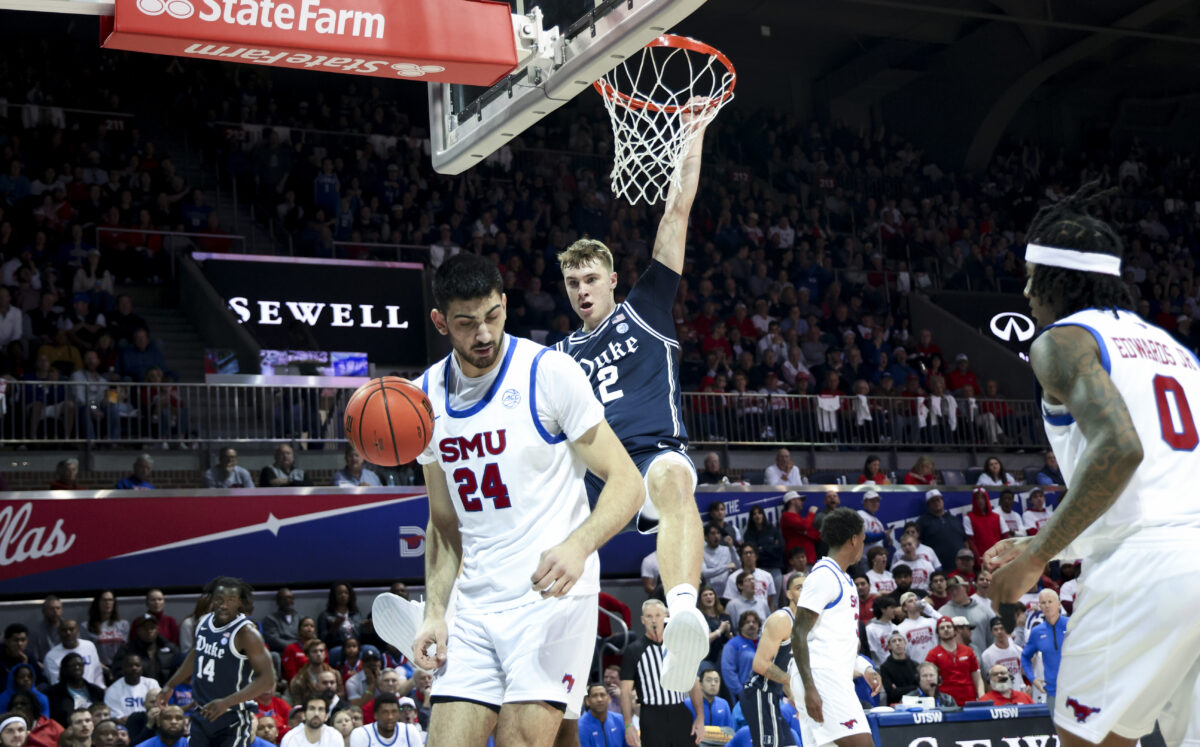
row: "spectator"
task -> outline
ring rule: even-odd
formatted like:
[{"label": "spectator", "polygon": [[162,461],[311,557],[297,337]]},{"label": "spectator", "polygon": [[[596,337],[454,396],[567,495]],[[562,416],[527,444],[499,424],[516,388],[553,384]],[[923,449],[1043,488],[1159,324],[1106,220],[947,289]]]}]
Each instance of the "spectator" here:
[{"label": "spectator", "polygon": [[47,420],[55,427],[53,431],[44,431],[45,436],[52,437],[61,434],[63,438],[70,438],[73,432],[76,418],[76,403],[69,398],[68,387],[57,383],[61,376],[59,369],[51,364],[51,358],[40,350],[36,359],[35,370],[24,374],[23,379],[30,382],[49,382],[25,384],[22,388],[22,397],[26,403],[25,412],[28,434],[34,438],[44,434],[39,429]]},{"label": "spectator", "polygon": [[981,696],[980,700],[993,702],[997,706],[1030,704],[1034,703],[1029,695],[1014,687],[1014,677],[1003,664],[997,664],[987,670],[988,674],[989,689]]},{"label": "spectator", "polygon": [[85,438],[92,440],[96,438],[98,433],[103,432],[111,440],[120,439],[120,406],[117,400],[117,390],[110,389],[108,380],[100,371],[101,364],[99,354],[93,350],[88,350],[83,357],[83,367],[73,372],[70,377],[73,382],[77,382],[72,388],[78,409],[80,427]]},{"label": "spectator", "polygon": [[20,341],[24,334],[24,322],[25,316],[22,310],[16,306],[12,305],[12,295],[8,288],[0,284],[0,349],[7,349],[12,342]]},{"label": "spectator", "polygon": [[1053,512],[1052,508],[1046,505],[1044,491],[1040,488],[1034,488],[1028,495],[1027,504],[1022,516],[1026,532],[1030,536],[1035,535],[1049,519]]},{"label": "spectator", "polygon": [[708,505],[708,523],[717,526],[720,530],[722,534],[722,541],[732,547],[741,543],[741,533],[734,525],[726,523],[726,506],[722,500],[716,500]]},{"label": "spectator", "polygon": [[[27,652],[29,641],[29,632],[27,627],[20,623],[11,623],[4,628],[4,638],[3,647],[0,651],[0,682],[8,682],[11,687],[11,676],[14,669],[19,666],[29,666],[34,676],[35,684],[44,685],[45,680],[40,663],[32,658]],[[0,712],[6,707],[0,702]]]},{"label": "spectator", "polygon": [[912,468],[904,477],[904,485],[934,485],[937,481],[934,470],[934,463],[931,457],[923,455],[917,459]]},{"label": "spectator", "polygon": [[745,685],[752,673],[753,660],[761,628],[762,619],[758,613],[753,611],[745,611],[738,619],[738,635],[729,640],[722,651],[720,670],[722,680],[730,692],[736,692]]},{"label": "spectator", "polygon": [[961,577],[949,578],[947,584],[951,600],[939,609],[940,613],[955,620],[961,617],[967,621],[971,630],[969,644],[979,658],[991,644],[993,640],[989,623],[994,614],[990,608],[972,599],[969,593],[969,586]]},{"label": "spectator", "polygon": [[977,393],[983,391],[975,374],[968,369],[969,362],[966,353],[958,353],[955,358],[955,368],[948,373],[946,379],[947,388],[956,395],[961,396],[965,387],[970,386],[972,391]]},{"label": "spectator", "polygon": [[760,506],[755,506],[750,509],[748,523],[743,534],[745,542],[755,548],[760,565],[770,574],[777,589],[779,589],[785,557],[785,544],[779,528],[769,523],[764,509]]},{"label": "spectator", "polygon": [[701,577],[703,582],[715,588],[724,589],[730,574],[740,568],[738,558],[732,547],[721,543],[721,531],[715,526],[710,524],[705,526],[705,546],[702,561]]},{"label": "spectator", "polygon": [[361,455],[353,445],[347,445],[344,452],[345,466],[334,473],[332,485],[339,487],[349,487],[356,486],[377,487],[383,485],[376,473],[364,467],[364,461]]},{"label": "spectator", "polygon": [[362,666],[352,675],[348,677],[343,673],[345,684],[346,698],[352,705],[363,706],[368,699],[373,699],[376,695],[375,691],[382,668],[382,656],[376,647],[368,644],[363,646],[359,658]]},{"label": "spectator", "polygon": [[989,673],[987,686],[991,687],[991,673],[995,667],[1000,666],[1011,676],[1015,689],[1024,689],[1021,662],[1022,649],[1015,644],[1003,625],[999,617],[993,617],[988,624],[992,634],[994,642],[985,650],[980,658],[982,670]]},{"label": "spectator", "polygon": [[969,545],[976,557],[982,558],[985,552],[1007,535],[1004,531],[999,515],[992,510],[990,497],[986,488],[978,487],[972,493],[972,510],[963,516],[963,527]]},{"label": "spectator", "polygon": [[912,587],[923,592],[928,591],[930,578],[936,569],[927,559],[918,553],[918,547],[919,543],[915,534],[905,533],[900,540],[900,551],[895,557],[892,568],[893,578],[897,575],[900,565],[904,565],[908,570],[911,581]]},{"label": "spectator", "polygon": [[609,711],[620,713],[620,665],[607,665],[603,671],[603,682],[606,690],[610,696]]},{"label": "spectator", "polygon": [[108,328],[117,342],[133,342],[135,333],[139,330],[148,330],[148,325],[143,317],[135,313],[131,297],[125,293],[117,298],[117,310],[108,316]]},{"label": "spectator", "polygon": [[870,584],[871,595],[876,596],[893,593],[896,586],[893,576],[887,569],[887,551],[881,547],[872,547],[867,553],[867,565],[866,576]]},{"label": "spectator", "polygon": [[954,698],[940,690],[938,684],[941,677],[938,667],[931,662],[921,662],[917,667],[919,682],[917,687],[904,695],[922,698],[933,698],[936,708],[955,708],[957,704]]},{"label": "spectator", "polygon": [[125,658],[121,664],[122,677],[115,680],[104,694],[104,702],[109,708],[110,718],[123,725],[133,712],[145,711],[146,707],[145,698],[148,692],[159,689],[159,683],[155,680],[142,676],[141,658],[135,651],[126,652]]},{"label": "spectator", "polygon": [[785,448],[779,448],[773,464],[767,466],[764,472],[763,480],[765,485],[778,485],[795,486],[802,485],[803,481],[798,468],[792,461],[790,451]]},{"label": "spectator", "polygon": [[156,489],[150,480],[153,463],[153,459],[148,453],[143,453],[134,460],[132,474],[118,481],[114,487],[119,490],[152,490]]},{"label": "spectator", "polygon": [[51,490],[79,490],[84,489],[78,484],[79,462],[77,458],[69,457],[58,462],[56,466],[56,478],[49,486]]},{"label": "spectator", "polygon": [[1018,484],[1014,478],[1004,470],[1003,466],[999,459],[995,457],[989,457],[986,461],[983,471],[978,478],[976,485],[980,486],[995,487],[1000,487],[1013,486]]},{"label": "spectator", "polygon": [[760,619],[764,619],[771,613],[766,601],[755,596],[755,579],[753,573],[743,571],[731,578],[731,582],[736,583],[737,595],[728,599],[725,606],[727,614],[733,619],[741,619],[742,614],[749,611],[758,615]]},{"label": "spectator", "polygon": [[[1068,616],[1061,614],[1061,604],[1058,596],[1053,590],[1045,589],[1038,594],[1038,602],[1043,621],[1029,631],[1021,656],[1021,664],[1024,676],[1032,682],[1035,692],[1044,693],[1047,698],[1047,704],[1053,714],[1057,691],[1056,680],[1061,658],[1061,651],[1067,631]],[[1040,653],[1044,677],[1035,677],[1033,656]]]},{"label": "spectator", "polygon": [[926,657],[926,663],[933,663],[936,667],[941,680],[940,687],[945,694],[950,696],[959,707],[972,700],[978,700],[984,690],[977,657],[971,647],[960,644],[954,622],[950,617],[942,616],[937,620],[937,631],[939,643]]},{"label": "spectator", "polygon": [[641,564],[641,579],[644,591],[649,596],[659,598],[665,598],[661,585],[661,581],[657,557],[657,551],[653,551],[644,558]]},{"label": "spectator", "polygon": [[104,687],[85,678],[85,665],[83,657],[79,653],[72,652],[63,657],[60,662],[61,679],[57,679],[45,693],[50,705],[49,715],[64,726],[71,726],[73,712],[77,709],[90,707],[94,703],[104,703]]},{"label": "spectator", "polygon": [[[813,528],[819,534],[823,524],[824,518],[840,506],[840,497],[836,489],[827,489],[824,498],[823,508],[813,516]],[[816,557],[826,556],[829,550],[828,546],[818,539],[816,546],[815,556],[809,563],[810,565],[816,562]]]},{"label": "spectator", "polygon": [[80,638],[80,626],[74,619],[63,619],[59,626],[60,643],[47,652],[43,665],[46,678],[51,685],[58,684],[60,677],[60,668],[64,658],[73,653],[80,657],[83,664],[82,676],[88,681],[102,689],[104,685],[104,675],[100,657],[95,645],[91,641]]},{"label": "spectator", "polygon": [[869,455],[866,459],[863,470],[858,479],[858,484],[871,483],[878,485],[890,485],[891,481],[885,473],[881,471],[881,461],[879,457],[874,455]]},{"label": "spectator", "polygon": [[14,695],[8,706],[10,711],[24,718],[28,729],[28,736],[24,747],[57,747],[60,737],[64,731],[64,727],[58,722],[48,717],[48,711],[44,709],[36,698],[30,693],[21,692]]},{"label": "spectator", "polygon": [[966,535],[961,521],[946,511],[942,494],[938,489],[931,489],[926,494],[926,512],[919,517],[916,522],[921,538],[929,544],[937,555],[939,567],[955,568],[955,557],[958,551],[966,546]]},{"label": "spectator", "polygon": [[709,627],[710,650],[706,660],[714,665],[719,665],[722,649],[727,641],[733,637],[733,624],[730,616],[725,610],[713,588],[706,584],[701,586],[697,607],[705,617]]},{"label": "spectator", "polygon": [[9,670],[6,681],[6,689],[0,692],[0,713],[9,710],[13,697],[21,693],[27,694],[37,700],[42,713],[49,713],[49,702],[44,694],[36,688],[38,678],[34,668],[30,663],[20,662]]},{"label": "spectator", "polygon": [[233,447],[226,447],[220,450],[217,465],[206,470],[203,477],[205,488],[220,488],[224,489],[245,488],[254,488],[254,482],[249,472],[244,468],[238,465],[238,453]]},{"label": "spectator", "polygon": [[313,694],[304,698],[303,703],[304,707],[301,725],[292,729],[281,739],[280,747],[345,747],[345,741],[342,735],[331,726],[326,725],[326,721],[329,705],[325,699],[319,695]]},{"label": "spectator", "polygon": [[79,349],[85,351],[94,349],[100,335],[105,330],[106,322],[104,314],[93,309],[89,295],[85,293],[76,293],[73,297],[72,311],[64,318],[63,323],[66,328],[70,342]]},{"label": "spectator", "polygon": [[939,570],[931,574],[930,583],[930,589],[926,601],[936,610],[940,610],[940,608],[949,602],[948,587],[948,577],[943,571]]},{"label": "spectator", "polygon": [[1044,455],[1044,464],[1037,474],[1036,478],[1038,485],[1049,487],[1060,487],[1066,485],[1065,480],[1059,467],[1056,456],[1052,450],[1047,450]]},{"label": "spectator", "polygon": [[1001,531],[1004,536],[1010,537],[1027,535],[1022,515],[1013,510],[1015,500],[1012,490],[1006,489],[1001,491],[999,499],[999,509],[998,513],[1001,523]]},{"label": "spectator", "polygon": [[710,452],[705,456],[704,463],[704,469],[698,473],[698,484],[703,485],[728,483],[729,479],[720,464],[720,456],[715,452]]},{"label": "spectator", "polygon": [[[340,674],[326,662],[327,652],[325,642],[319,639],[311,639],[306,645],[305,650],[308,661],[291,680],[288,688],[293,702],[303,702],[310,697],[329,690],[336,692],[342,690],[342,682]],[[329,703],[331,709],[334,703]]]},{"label": "spectator", "polygon": [[356,592],[352,586],[342,581],[331,585],[325,610],[317,619],[317,636],[331,647],[339,646],[349,639],[359,637],[362,624],[362,619],[358,609]]},{"label": "spectator", "polygon": [[[804,561],[807,566],[815,563],[817,558],[817,544],[819,540],[819,530],[814,526],[817,513],[816,505],[805,510],[804,500],[798,492],[790,491],[783,496],[784,511],[780,514],[780,529],[784,541],[785,551],[790,559],[793,551],[800,550],[804,555]],[[836,491],[832,491],[835,501],[837,497]]]},{"label": "spectator", "polygon": [[885,545],[892,546],[892,539],[881,520],[877,516],[881,499],[880,494],[874,490],[869,490],[863,494],[862,504],[863,508],[857,512],[863,520],[866,534],[864,548],[864,558],[868,557],[867,553],[876,548],[884,550],[884,562],[885,568],[887,551]]},{"label": "spectator", "polygon": [[879,669],[884,688],[885,705],[893,705],[899,703],[904,695],[920,686],[920,681],[917,663],[907,655],[907,639],[897,630],[889,635],[887,641],[887,649],[890,654]]},{"label": "spectator", "polygon": [[287,645],[281,657],[281,666],[284,679],[289,681],[293,679],[302,667],[308,663],[308,657],[306,651],[308,642],[315,638],[317,629],[315,619],[310,617],[303,617],[299,619],[297,630],[297,640]]},{"label": "spectator", "polygon": [[683,703],[685,696],[681,693],[663,688],[659,680],[663,657],[661,638],[667,613],[666,604],[651,598],[642,604],[642,620],[645,631],[644,636],[630,645],[624,655],[621,669],[622,715],[627,728],[632,728],[634,693],[641,704],[640,718],[641,742],[647,745],[682,745],[689,735],[699,737],[705,727],[700,713],[693,717]]},{"label": "spectator", "polygon": [[145,600],[146,614],[153,617],[158,627],[158,632],[169,642],[177,644],[179,640],[179,625],[175,618],[165,613],[165,596],[160,589],[152,588],[146,593]]},{"label": "spectator", "polygon": [[577,724],[579,743],[582,747],[622,747],[625,743],[625,723],[621,715],[608,709],[611,699],[604,685],[599,683],[588,684],[587,695],[584,702],[585,710],[578,720]]},{"label": "spectator", "polygon": [[[426,728],[428,723],[428,690],[432,676],[419,670],[415,670],[411,679],[406,679],[396,668],[383,668],[380,673],[375,694],[390,694],[399,696],[409,693],[417,700],[413,701],[425,705],[417,710],[419,718],[424,720]],[[374,707],[374,700],[370,698],[362,708],[363,723],[371,723],[375,722]],[[326,689],[334,686],[330,677],[323,674]],[[354,707],[350,706],[351,714],[354,715]]]},{"label": "spectator", "polygon": [[[281,738],[278,722],[272,715],[263,715],[261,711],[255,717],[255,731],[256,738],[251,747],[264,747],[263,743],[270,745],[278,745]],[[286,705],[286,701],[279,701]]]},{"label": "spectator", "polygon": [[[715,667],[705,661],[701,665],[699,678],[702,695],[703,722],[706,726],[710,726],[733,729],[734,724],[732,714],[728,702],[719,695],[723,686],[720,673]],[[684,702],[691,714],[695,716],[694,707],[689,698]],[[617,742],[618,747],[625,743]]]},{"label": "spectator", "polygon": [[335,713],[330,716],[327,723],[335,729],[342,737],[344,747],[350,747],[350,736],[355,727],[353,719],[348,711],[344,709]]},{"label": "spectator", "polygon": [[[764,602],[770,610],[774,603],[777,591],[774,585],[774,580],[770,573],[758,567],[757,562],[757,553],[753,546],[746,544],[741,544],[739,551],[739,555],[743,572],[753,578],[754,586],[754,592],[753,597]],[[732,600],[741,594],[741,586],[737,576],[732,575],[727,581],[722,597]],[[739,619],[731,611],[731,619]]]},{"label": "spectator", "polygon": [[263,722],[268,722],[274,726],[274,733],[273,738],[267,740],[273,743],[278,742],[280,736],[288,731],[288,717],[291,706],[272,691],[260,694],[255,702],[257,706],[256,716],[259,720],[260,734]]},{"label": "spectator", "polygon": [[143,381],[146,377],[146,373],[150,368],[155,367],[166,370],[167,366],[165,358],[157,343],[151,341],[148,330],[140,328],[133,333],[132,344],[122,348],[118,356],[117,372],[124,381]]},{"label": "spectator", "polygon": [[288,444],[281,444],[276,448],[273,464],[264,466],[259,478],[259,487],[288,487],[311,486],[311,480],[305,475],[304,470],[297,467],[295,463],[295,456],[293,447]]},{"label": "spectator", "polygon": [[990,597],[990,588],[992,580],[992,573],[985,568],[981,568],[976,575],[975,581],[976,591],[970,598],[980,604],[994,616],[995,614],[993,603]]},{"label": "spectator", "polygon": [[[114,658],[114,676],[124,676],[120,666],[126,659],[126,654],[135,653],[141,658],[143,674],[165,684],[174,673],[180,660],[179,647],[160,633],[159,622],[152,613],[148,612],[132,622],[133,637],[129,643],[119,651]],[[177,636],[179,630],[176,624],[175,631]]]},{"label": "spectator", "polygon": [[289,646],[298,641],[297,624],[293,592],[287,587],[278,588],[275,596],[276,610],[262,620],[262,625],[264,640],[268,648],[282,656]]},{"label": "spectator", "polygon": [[894,619],[899,611],[899,607],[895,598],[889,595],[883,595],[875,599],[872,608],[873,617],[865,626],[864,635],[871,657],[876,667],[881,666],[888,655],[888,640],[898,629]]},{"label": "spectator", "polygon": [[27,660],[38,663],[43,661],[48,651],[60,642],[59,630],[62,619],[62,604],[59,598],[53,594],[47,594],[44,598],[40,609],[41,619],[28,634],[28,643],[26,651]]},{"label": "spectator", "polygon": [[130,638],[130,623],[120,617],[114,592],[108,588],[95,596],[90,603],[88,613],[88,621],[82,635],[95,644],[99,654],[101,665],[106,669],[111,669],[116,652]]},{"label": "spectator", "polygon": [[205,588],[197,599],[192,611],[179,625],[179,643],[181,652],[184,656],[195,647],[195,632],[197,623],[207,614],[212,611],[212,593]]}]

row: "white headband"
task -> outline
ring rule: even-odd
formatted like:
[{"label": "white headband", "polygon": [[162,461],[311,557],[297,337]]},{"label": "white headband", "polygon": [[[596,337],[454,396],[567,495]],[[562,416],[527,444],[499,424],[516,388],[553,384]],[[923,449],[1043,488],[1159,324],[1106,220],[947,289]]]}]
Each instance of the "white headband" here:
[{"label": "white headband", "polygon": [[25,719],[19,716],[12,716],[0,722],[0,732],[1,732],[10,725],[15,724],[20,724],[27,727]]},{"label": "white headband", "polygon": [[1025,260],[1035,264],[1109,275],[1121,277],[1121,258],[1112,255],[1059,248],[1030,243],[1026,246]]}]

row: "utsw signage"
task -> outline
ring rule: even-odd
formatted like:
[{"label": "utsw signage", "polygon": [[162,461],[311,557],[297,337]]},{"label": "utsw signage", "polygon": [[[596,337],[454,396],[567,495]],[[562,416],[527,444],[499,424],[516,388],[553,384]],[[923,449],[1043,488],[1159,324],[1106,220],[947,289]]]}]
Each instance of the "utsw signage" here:
[{"label": "utsw signage", "polygon": [[487,0],[116,0],[114,16],[101,18],[102,47],[278,67],[489,86],[516,67],[517,55],[509,4]]}]

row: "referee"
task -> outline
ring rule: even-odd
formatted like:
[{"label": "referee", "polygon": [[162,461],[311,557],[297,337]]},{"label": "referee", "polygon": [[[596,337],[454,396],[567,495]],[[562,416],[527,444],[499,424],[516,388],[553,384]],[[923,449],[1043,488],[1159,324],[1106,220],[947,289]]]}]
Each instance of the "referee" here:
[{"label": "referee", "polygon": [[[625,741],[632,747],[693,747],[701,741],[704,731],[701,688],[697,679],[689,695],[665,689],[661,685],[664,654],[662,635],[667,619],[667,606],[659,599],[648,599],[643,603],[641,619],[645,632],[644,636],[630,644],[624,653],[621,669],[621,708],[626,730]],[[633,698],[635,687],[638,701],[641,705],[640,718],[641,734],[633,725]],[[694,720],[683,700],[690,696],[696,715]]]}]

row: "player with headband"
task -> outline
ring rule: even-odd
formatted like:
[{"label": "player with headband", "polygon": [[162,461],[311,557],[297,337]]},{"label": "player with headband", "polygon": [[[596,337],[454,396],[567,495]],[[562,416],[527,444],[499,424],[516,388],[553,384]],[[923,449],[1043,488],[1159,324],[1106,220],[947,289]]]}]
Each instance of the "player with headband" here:
[{"label": "player with headband", "polygon": [[1041,331],[1030,351],[1046,432],[1069,489],[1054,514],[1035,536],[1005,539],[985,553],[985,566],[995,570],[991,591],[997,602],[1011,604],[1034,585],[1051,559],[1084,559],[1083,572],[1051,704],[1062,746],[1130,747],[1160,724],[1167,744],[1180,744],[1200,671],[1200,626],[1178,624],[1179,619],[1191,619],[1200,589],[1200,564],[1195,549],[1200,540],[1200,496],[1189,483],[1200,468],[1200,437],[1190,398],[1200,395],[1200,362],[1166,332],[1133,313],[1133,299],[1121,275],[1122,242],[1111,226],[1095,215],[1119,190],[1100,191],[1095,181],[1069,197],[1038,212],[1028,232],[1026,297]]}]

